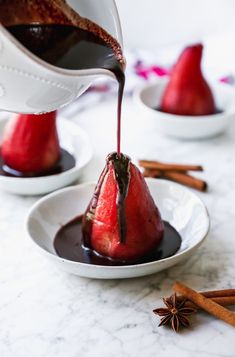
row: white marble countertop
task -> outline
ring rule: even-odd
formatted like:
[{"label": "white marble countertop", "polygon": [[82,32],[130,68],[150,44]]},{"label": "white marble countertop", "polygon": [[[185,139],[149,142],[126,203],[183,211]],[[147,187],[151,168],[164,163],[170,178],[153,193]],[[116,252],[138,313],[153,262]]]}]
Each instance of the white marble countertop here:
[{"label": "white marble countertop", "polygon": [[[202,164],[205,168],[205,172],[199,175],[208,181],[210,190],[205,194],[199,194],[206,204],[210,212],[212,223],[210,234],[205,242],[191,259],[184,263],[156,275],[130,280],[107,281],[91,280],[81,278],[61,272],[50,262],[40,255],[29,240],[25,232],[24,223],[27,212],[38,197],[19,197],[0,191],[0,357],[6,357],[138,357],[170,357],[174,356],[187,357],[231,357],[235,357],[234,329],[224,323],[204,313],[197,314],[192,320],[192,328],[176,334],[168,328],[158,328],[158,318],[152,314],[152,309],[162,304],[160,298],[171,293],[172,283],[177,279],[199,290],[235,287],[235,128],[231,128],[226,134],[208,141],[194,142],[181,142],[160,137],[149,128],[142,129],[140,113],[136,112],[131,101],[126,99],[123,118],[123,150],[135,159],[139,157],[166,161]],[[93,162],[87,169],[81,181],[97,179],[107,153],[115,149],[115,102],[111,102],[98,105],[95,109],[81,113],[75,119],[78,124],[89,131],[93,142],[95,153]]]}]

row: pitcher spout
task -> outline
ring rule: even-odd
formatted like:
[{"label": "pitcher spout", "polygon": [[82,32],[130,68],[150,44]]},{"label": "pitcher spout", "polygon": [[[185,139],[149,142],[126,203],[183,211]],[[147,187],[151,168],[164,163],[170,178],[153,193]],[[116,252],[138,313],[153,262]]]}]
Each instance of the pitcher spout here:
[{"label": "pitcher spout", "polygon": [[[58,5],[65,4],[73,16],[66,13],[65,19],[60,15],[61,22],[57,25],[49,16],[46,23],[25,22],[25,11],[14,17],[11,11],[2,11],[2,7],[12,6],[16,3],[23,7],[33,4],[33,0],[21,2],[14,0],[0,2],[0,109],[10,111],[24,113],[38,113],[55,110],[73,101],[87,89],[93,81],[103,75],[115,79],[115,73],[109,70],[109,65],[102,67],[102,61],[94,62],[95,52],[100,40],[107,44],[112,50],[121,65],[125,66],[122,54],[122,38],[119,18],[114,0],[102,0],[98,2],[91,0],[69,0],[68,4],[61,0],[54,1],[44,0],[39,3],[42,7],[52,3]],[[87,40],[87,33],[93,47],[89,46],[78,56],[76,42]],[[103,60],[111,58],[108,52],[102,55]],[[46,13],[45,11],[38,11],[35,16],[41,16]],[[80,27],[74,26],[74,21],[80,19]],[[99,28],[98,34],[99,40],[95,41],[96,28]],[[36,38],[31,35],[36,33]]]}]

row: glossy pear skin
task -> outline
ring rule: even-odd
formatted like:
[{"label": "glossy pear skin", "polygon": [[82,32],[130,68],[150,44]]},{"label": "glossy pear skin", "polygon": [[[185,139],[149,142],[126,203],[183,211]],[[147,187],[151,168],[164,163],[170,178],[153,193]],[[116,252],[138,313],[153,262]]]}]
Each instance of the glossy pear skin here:
[{"label": "glossy pear skin", "polygon": [[[83,222],[83,232],[85,232],[85,243],[89,241],[89,246],[100,255],[121,261],[133,261],[141,258],[150,253],[162,240],[164,227],[160,214],[150,194],[149,190],[141,173],[136,166],[130,163],[129,168],[130,179],[129,183],[128,192],[124,203],[126,227],[126,234],[124,242],[121,242],[120,235],[120,229],[118,217],[118,207],[117,203],[119,190],[115,175],[114,164],[108,160],[106,169],[101,176],[100,180],[103,181],[98,183],[98,196],[93,197],[84,217]],[[96,207],[94,208],[94,201]]]},{"label": "glossy pear skin", "polygon": [[50,113],[42,114],[40,115],[16,114],[12,116],[6,126],[1,149],[2,156],[5,164],[12,169],[26,174],[30,173],[34,173],[34,174],[46,172],[55,166],[60,157],[60,151],[59,142],[56,125],[56,112],[52,112]]},{"label": "glossy pear skin", "polygon": [[186,47],[180,56],[172,71],[169,81],[163,95],[160,106],[161,111],[173,114],[189,116],[197,116],[214,114],[216,110],[215,104],[212,92],[207,82],[203,76],[201,69],[201,63],[203,50],[203,46],[200,44]]}]

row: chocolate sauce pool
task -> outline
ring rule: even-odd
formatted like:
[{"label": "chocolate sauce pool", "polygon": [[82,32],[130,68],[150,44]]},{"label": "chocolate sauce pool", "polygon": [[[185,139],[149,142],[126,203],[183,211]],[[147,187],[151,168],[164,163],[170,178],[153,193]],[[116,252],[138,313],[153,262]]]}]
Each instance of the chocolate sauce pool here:
[{"label": "chocolate sauce pool", "polygon": [[164,230],[164,237],[161,243],[150,254],[139,260],[130,262],[116,261],[112,259],[100,256],[90,249],[84,248],[82,244],[83,240],[82,227],[82,216],[79,216],[61,228],[57,233],[54,240],[54,247],[56,252],[61,258],[82,263],[97,265],[113,266],[130,265],[151,262],[169,257],[175,254],[181,246],[181,238],[179,234],[168,222],[164,222],[165,229]]},{"label": "chocolate sauce pool", "polygon": [[0,152],[0,174],[1,176],[14,177],[22,178],[33,177],[37,177],[48,176],[62,173],[75,167],[76,163],[75,159],[72,154],[71,154],[67,151],[63,149],[61,149],[61,154],[60,159],[56,165],[51,169],[49,171],[38,173],[23,173],[15,170],[6,165],[5,165]]}]

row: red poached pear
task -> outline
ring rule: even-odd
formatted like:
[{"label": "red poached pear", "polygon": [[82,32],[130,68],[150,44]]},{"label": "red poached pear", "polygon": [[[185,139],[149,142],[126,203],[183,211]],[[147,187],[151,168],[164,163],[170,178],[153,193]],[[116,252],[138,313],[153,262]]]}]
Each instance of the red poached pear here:
[{"label": "red poached pear", "polygon": [[163,237],[164,227],[160,214],[151,196],[148,188],[142,174],[135,165],[131,163],[129,158],[122,154],[113,153],[108,156],[106,160],[106,166],[101,175],[90,203],[83,218],[83,234],[84,246],[93,250],[100,255],[120,261],[134,261],[143,257],[151,252],[161,241]]},{"label": "red poached pear", "polygon": [[13,115],[7,124],[5,129],[1,151],[3,160],[5,165],[14,170],[26,174],[38,174],[46,172],[54,167],[60,158],[60,152],[59,141],[56,126],[56,112],[47,113],[39,115],[17,114]]},{"label": "red poached pear", "polygon": [[198,44],[186,47],[180,56],[172,71],[169,82],[165,90],[161,101],[160,108],[163,112],[180,115],[196,116],[199,115],[207,115],[214,114],[216,110],[212,92],[201,71],[201,64],[203,48],[202,44]]}]

